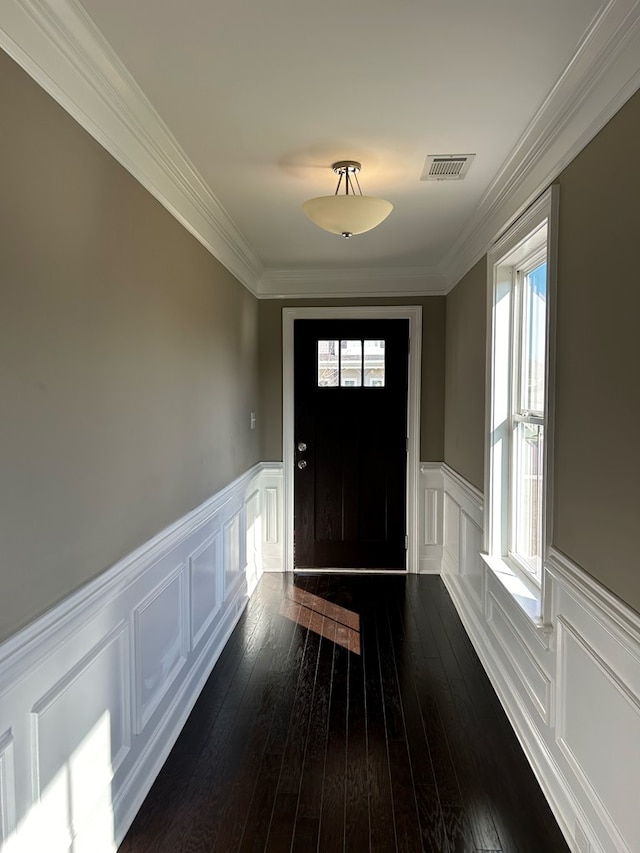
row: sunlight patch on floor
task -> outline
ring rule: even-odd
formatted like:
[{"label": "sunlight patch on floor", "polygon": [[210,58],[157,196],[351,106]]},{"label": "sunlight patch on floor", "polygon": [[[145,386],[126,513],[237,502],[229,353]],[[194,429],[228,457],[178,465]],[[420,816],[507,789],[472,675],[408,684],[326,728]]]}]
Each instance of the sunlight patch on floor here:
[{"label": "sunlight patch on floor", "polygon": [[307,591],[291,585],[287,588],[286,595],[281,603],[279,612],[283,616],[348,650],[358,655],[361,653],[360,638],[360,616],[356,613],[326,600]]}]

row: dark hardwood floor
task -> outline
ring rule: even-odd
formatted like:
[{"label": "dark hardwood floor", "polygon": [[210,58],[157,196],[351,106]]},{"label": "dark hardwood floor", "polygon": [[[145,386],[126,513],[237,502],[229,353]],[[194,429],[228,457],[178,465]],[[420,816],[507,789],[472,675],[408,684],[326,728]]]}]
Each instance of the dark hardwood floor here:
[{"label": "dark hardwood floor", "polygon": [[216,665],[180,737],[119,850],[123,853],[211,853],[221,851],[332,851],[392,853],[398,851],[545,853],[569,850],[438,576],[297,576],[295,583],[283,575],[265,575]]}]

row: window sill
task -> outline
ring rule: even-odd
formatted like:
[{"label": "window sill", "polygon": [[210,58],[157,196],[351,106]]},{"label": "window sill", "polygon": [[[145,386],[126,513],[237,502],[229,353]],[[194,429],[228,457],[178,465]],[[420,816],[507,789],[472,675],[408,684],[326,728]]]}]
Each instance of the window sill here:
[{"label": "window sill", "polygon": [[516,603],[537,628],[545,629],[541,618],[542,610],[542,599],[541,590],[531,583],[526,583],[519,573],[506,558],[481,553],[482,558]]}]

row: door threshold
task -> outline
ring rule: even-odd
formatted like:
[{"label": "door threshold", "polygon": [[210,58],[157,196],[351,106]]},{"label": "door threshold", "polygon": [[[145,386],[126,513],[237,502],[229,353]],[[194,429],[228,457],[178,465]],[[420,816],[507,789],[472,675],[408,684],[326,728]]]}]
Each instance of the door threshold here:
[{"label": "door threshold", "polygon": [[369,575],[401,575],[408,574],[407,568],[395,569],[378,569],[356,568],[313,568],[301,567],[299,568],[294,568],[294,574],[303,575],[328,574]]}]

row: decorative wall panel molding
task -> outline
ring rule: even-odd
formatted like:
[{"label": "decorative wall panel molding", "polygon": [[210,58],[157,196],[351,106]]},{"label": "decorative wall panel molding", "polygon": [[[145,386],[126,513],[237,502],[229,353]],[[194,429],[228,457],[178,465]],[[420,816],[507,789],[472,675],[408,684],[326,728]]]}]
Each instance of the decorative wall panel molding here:
[{"label": "decorative wall panel molding", "polygon": [[[251,595],[262,571],[262,564],[261,557],[262,553],[263,529],[261,514],[261,491],[257,488],[253,493],[247,496],[244,507],[246,534],[244,538],[246,543],[245,564],[245,573],[248,594]],[[265,493],[265,509],[267,502]]]},{"label": "decorative wall panel molding", "polygon": [[197,646],[218,613],[223,598],[222,567],[222,536],[219,530],[203,542],[189,557],[190,604],[191,650]]},{"label": "decorative wall panel molding", "polygon": [[507,612],[492,591],[487,594],[486,611],[487,624],[492,630],[515,674],[526,691],[544,723],[549,724],[551,720],[551,697],[552,679],[544,672]]},{"label": "decorative wall panel molding", "polygon": [[418,514],[420,520],[419,541],[419,573],[440,573],[442,558],[444,501],[442,468],[441,463],[421,463],[420,468],[419,494],[421,499],[422,505]]},{"label": "decorative wall panel molding", "polygon": [[270,487],[265,490],[266,505],[265,510],[265,519],[266,529],[265,542],[269,544],[274,544],[277,540],[278,517],[279,515],[278,509],[277,498],[278,490],[272,487]]},{"label": "decorative wall panel molding", "polygon": [[[479,553],[482,549],[483,533],[482,528],[461,507],[459,511],[458,534],[458,541],[459,565],[462,567],[468,590],[473,597],[477,608],[482,611],[485,595],[485,584],[484,565]],[[452,504],[449,502],[449,513],[453,512]]]},{"label": "decorative wall panel molding", "polygon": [[241,567],[245,565],[243,558],[241,543],[241,512],[237,511],[233,516],[224,526],[224,548],[226,556],[224,578],[224,593],[225,599],[233,593],[241,576]]},{"label": "decorative wall panel molding", "polygon": [[263,570],[262,560],[265,553],[273,570],[282,558],[281,510],[267,525],[264,508],[282,506],[282,466],[258,465],[0,646],[0,848],[5,853],[33,853],[37,851],[115,851],[167,756]]},{"label": "decorative wall panel molding", "polygon": [[135,669],[134,673],[136,717],[136,735],[141,732],[151,716],[173,684],[188,656],[185,583],[185,565],[180,565],[133,610],[133,626],[135,649]]},{"label": "decorative wall panel molding", "polygon": [[37,701],[31,712],[32,777],[35,807],[30,825],[30,846],[34,849],[67,849],[79,831],[96,812],[111,782],[130,750],[132,737],[129,692],[129,658],[128,623],[122,622],[102,640]]},{"label": "decorative wall panel molding", "polygon": [[[557,659],[559,688],[556,695],[556,740],[565,758],[598,812],[599,818],[616,844],[616,850],[632,852],[640,847],[640,829],[637,811],[638,775],[640,764],[640,698],[603,659],[595,648],[564,618],[558,617]],[[618,736],[617,731],[626,734],[636,733],[636,737]],[[585,725],[586,709],[591,725]]]},{"label": "decorative wall panel molding", "polygon": [[284,538],[284,473],[282,463],[263,463],[261,473],[261,481],[263,492],[261,519],[263,534],[261,538],[261,564],[263,571],[283,571]]},{"label": "decorative wall panel molding", "polygon": [[640,851],[640,823],[636,807],[640,778],[640,617],[554,548],[545,564],[546,584],[550,586],[552,632],[549,636],[509,590],[509,584],[481,556],[483,495],[456,473],[443,466],[444,512],[442,575],[458,612],[573,852],[606,853]]},{"label": "decorative wall panel molding", "polygon": [[11,730],[7,730],[0,738],[0,849],[4,842],[10,839],[15,829],[15,782],[13,764],[13,736]]},{"label": "decorative wall panel molding", "polygon": [[443,531],[443,558],[442,569],[444,574],[446,571],[455,572],[460,562],[459,556],[461,510],[459,505],[451,495],[450,493],[445,491],[443,499],[444,510]]}]

